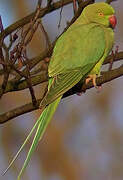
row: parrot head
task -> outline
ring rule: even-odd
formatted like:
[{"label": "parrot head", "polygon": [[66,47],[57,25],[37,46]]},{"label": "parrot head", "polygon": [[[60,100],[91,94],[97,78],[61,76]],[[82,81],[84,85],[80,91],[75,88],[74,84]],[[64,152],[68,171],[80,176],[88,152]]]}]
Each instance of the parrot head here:
[{"label": "parrot head", "polygon": [[98,3],[91,4],[84,8],[83,13],[82,13],[84,17],[89,23],[93,23],[91,22],[97,23],[103,25],[107,27],[115,28],[117,21],[115,16],[115,12],[113,8],[113,7],[106,3],[102,2],[98,2]]}]

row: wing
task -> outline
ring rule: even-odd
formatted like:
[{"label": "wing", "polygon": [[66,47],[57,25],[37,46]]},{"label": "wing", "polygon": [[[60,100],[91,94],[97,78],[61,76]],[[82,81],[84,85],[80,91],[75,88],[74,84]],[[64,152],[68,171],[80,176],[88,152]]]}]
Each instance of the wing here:
[{"label": "wing", "polygon": [[[77,27],[77,28],[73,30],[73,29],[61,37],[56,44],[53,55],[50,62],[49,69],[49,74],[52,78],[53,79],[50,87],[46,95],[41,103],[41,107],[49,104],[55,100],[57,98],[62,95],[76,84],[89,73],[98,62],[103,56],[105,51],[105,38],[103,29],[100,26],[93,23],[91,26],[87,25],[82,26],[81,29]],[[66,43],[69,44],[66,47]],[[72,44],[70,44],[70,40]]]},{"label": "wing", "polygon": [[88,63],[92,63],[96,64],[100,59],[102,57],[105,50],[105,35],[103,29],[99,25],[95,23],[90,23],[92,24],[83,25],[79,25],[73,28],[68,29],[58,40],[56,43],[50,63],[48,68],[49,76],[51,77],[55,76],[59,74],[66,73],[74,69],[78,68],[82,68],[88,64]]},{"label": "wing", "polygon": [[60,74],[56,77],[50,79],[49,83],[49,87],[48,91],[42,101],[40,105],[41,106],[43,107],[50,104],[51,103],[59,97],[63,95],[64,93],[70,89],[75,85],[83,78],[88,74],[88,70],[90,69],[90,64],[88,65],[83,67],[83,68],[82,70],[81,68],[75,69],[64,74]]}]

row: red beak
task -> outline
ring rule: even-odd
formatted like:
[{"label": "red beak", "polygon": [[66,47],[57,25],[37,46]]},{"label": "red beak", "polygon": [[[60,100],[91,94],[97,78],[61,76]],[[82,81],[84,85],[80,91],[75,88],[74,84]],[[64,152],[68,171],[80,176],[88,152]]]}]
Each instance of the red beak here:
[{"label": "red beak", "polygon": [[116,28],[115,27],[117,23],[117,20],[115,16],[113,15],[109,17],[109,21],[112,28]]}]

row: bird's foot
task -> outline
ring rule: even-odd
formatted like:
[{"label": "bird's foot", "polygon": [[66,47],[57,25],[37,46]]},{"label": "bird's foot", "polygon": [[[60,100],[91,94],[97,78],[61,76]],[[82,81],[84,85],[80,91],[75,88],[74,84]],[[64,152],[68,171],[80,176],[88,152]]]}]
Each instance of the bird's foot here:
[{"label": "bird's foot", "polygon": [[[98,86],[97,87],[96,81],[97,75],[95,74],[91,75],[90,75],[86,78],[85,82],[86,86],[91,80],[93,84],[93,85],[96,89],[98,93],[101,92],[102,88],[102,85]],[[86,89],[85,91],[81,91],[77,93],[75,93],[79,96],[80,96],[86,92]]]},{"label": "bird's foot", "polygon": [[101,86],[97,86],[96,81],[97,75],[95,74],[91,75],[90,75],[86,78],[85,83],[86,84],[87,84],[92,80],[93,85],[97,90],[97,92],[100,92],[102,90],[102,86],[100,85]]},{"label": "bird's foot", "polygon": [[97,75],[95,74],[91,75],[90,75],[86,78],[85,83],[86,84],[87,84],[92,80],[93,85],[97,90],[98,87],[96,83],[96,79]]}]

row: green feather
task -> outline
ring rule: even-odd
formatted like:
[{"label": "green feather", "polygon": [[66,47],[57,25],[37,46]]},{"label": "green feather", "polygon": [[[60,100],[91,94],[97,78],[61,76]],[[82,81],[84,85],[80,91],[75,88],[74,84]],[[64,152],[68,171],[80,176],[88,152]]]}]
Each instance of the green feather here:
[{"label": "green feather", "polygon": [[41,120],[41,115],[36,122],[34,126],[29,134],[26,139],[17,153],[12,160],[7,168],[2,174],[2,176],[9,170],[12,165],[19,155],[20,153],[23,149],[26,144],[30,138],[33,132],[38,125]]},{"label": "green feather", "polygon": [[50,121],[59,103],[61,99],[61,97],[60,97],[48,106],[45,109],[42,113],[39,119],[40,119],[40,122],[38,123],[38,127],[32,143],[32,144],[28,153],[26,159],[22,168],[18,176],[17,180],[21,180],[20,179],[24,171],[27,166],[32,155],[32,154],[36,148],[39,141],[42,137],[44,133],[46,128]]},{"label": "green feather", "polygon": [[103,28],[99,25],[95,23],[91,23],[89,24],[85,24],[77,25],[76,27],[68,29],[59,39],[56,43],[50,63],[48,69],[49,76],[52,77],[62,74],[68,73],[75,69],[82,69],[89,64],[90,64],[90,68],[88,65],[88,71],[90,71],[93,67],[100,59],[103,55],[105,50],[106,43],[105,38],[105,33]]}]

